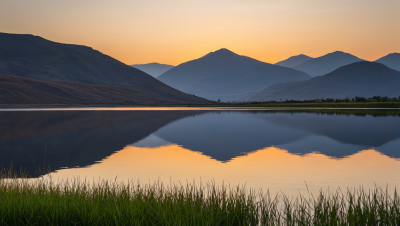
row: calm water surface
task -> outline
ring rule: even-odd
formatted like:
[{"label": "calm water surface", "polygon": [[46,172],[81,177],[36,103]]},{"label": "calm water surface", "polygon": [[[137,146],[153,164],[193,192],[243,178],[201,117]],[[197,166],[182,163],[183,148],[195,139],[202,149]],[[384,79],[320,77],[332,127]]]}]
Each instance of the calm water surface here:
[{"label": "calm water surface", "polygon": [[301,112],[247,111],[176,110],[136,110],[90,111],[77,109],[65,111],[60,109],[49,111],[15,111],[11,110],[0,112],[0,161],[5,168],[12,163],[16,169],[23,168],[33,173],[36,167],[51,166],[53,180],[77,177],[96,180],[103,179],[125,181],[132,179],[148,182],[160,180],[167,184],[181,182],[207,182],[213,180],[216,184],[228,183],[232,185],[244,184],[248,187],[265,190],[269,189],[272,193],[282,191],[290,195],[306,192],[307,186],[313,192],[323,189],[374,187],[375,185],[393,190],[400,185],[400,114],[352,114]]}]

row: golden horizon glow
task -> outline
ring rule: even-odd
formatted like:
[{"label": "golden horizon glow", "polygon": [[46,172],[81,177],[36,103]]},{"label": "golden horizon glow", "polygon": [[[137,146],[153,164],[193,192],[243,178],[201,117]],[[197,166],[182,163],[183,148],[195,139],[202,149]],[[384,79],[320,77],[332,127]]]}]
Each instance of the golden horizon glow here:
[{"label": "golden horizon glow", "polygon": [[363,186],[368,189],[377,186],[385,188],[387,184],[390,189],[400,186],[400,177],[398,173],[400,169],[400,161],[389,157],[371,149],[362,151],[342,159],[334,159],[323,154],[313,153],[301,155],[292,154],[285,150],[274,147],[269,147],[235,158],[228,162],[223,163],[197,152],[186,149],[178,145],[174,144],[155,148],[143,148],[128,146],[106,158],[99,163],[86,168],[75,168],[58,170],[50,175],[56,180],[78,177],[85,178],[89,181],[101,179],[123,182],[134,179],[146,183],[161,180],[166,184],[172,183],[183,183],[196,181],[209,182],[213,180],[217,184],[228,183],[232,185],[245,184],[249,188],[268,190],[273,194],[281,190],[289,195],[297,195],[300,190],[303,194],[307,194],[306,182],[309,189],[315,193],[321,189],[352,188]]},{"label": "golden horizon glow", "polygon": [[38,0],[33,1],[17,0],[5,0],[0,2],[0,32],[37,35],[56,42],[84,45],[89,46],[121,61],[127,64],[141,64],[154,62],[175,65],[198,58],[221,48],[227,48],[236,53],[254,58],[264,62],[275,63],[294,55],[303,54],[316,57],[338,50],[350,53],[363,59],[372,61],[393,52],[400,52],[400,31],[397,27],[400,20],[400,0],[340,0],[334,1],[322,0],[285,0],[281,1],[271,0],[195,0],[191,1],[179,0],[162,1],[158,0],[124,0],[108,1],[104,0],[66,1]]}]

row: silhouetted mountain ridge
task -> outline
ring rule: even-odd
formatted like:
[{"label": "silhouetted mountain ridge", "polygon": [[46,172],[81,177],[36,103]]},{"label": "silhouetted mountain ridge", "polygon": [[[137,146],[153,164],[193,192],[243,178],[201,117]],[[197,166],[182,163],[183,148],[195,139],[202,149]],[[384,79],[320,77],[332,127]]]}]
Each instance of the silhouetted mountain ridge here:
[{"label": "silhouetted mountain ridge", "polygon": [[301,55],[293,56],[285,60],[279,62],[274,65],[277,65],[292,68],[293,68],[313,58],[305,55],[303,54],[299,54]]},{"label": "silhouetted mountain ridge", "polygon": [[248,101],[259,101],[287,99],[299,100],[321,98],[337,98],[342,99],[348,97],[360,96],[364,97],[381,96],[398,97],[400,94],[399,85],[400,87],[400,72],[392,69],[380,63],[370,62],[358,62],[344,66],[324,76],[319,76],[309,80],[296,82],[278,84],[267,88],[260,92],[243,97],[237,100]]},{"label": "silhouetted mountain ridge", "polygon": [[319,76],[324,75],[333,71],[340,67],[356,62],[361,61],[365,61],[346,52],[338,51],[333,52],[317,58],[310,59],[299,65],[294,67],[294,69],[305,72],[310,75],[316,77],[314,76]]},{"label": "silhouetted mountain ridge", "polygon": [[384,64],[385,65],[393,69],[400,71],[400,53],[391,53],[375,61],[375,62]]},{"label": "silhouetted mountain ridge", "polygon": [[140,64],[130,65],[130,66],[138,69],[156,78],[157,77],[170,69],[174,67],[175,66],[164,64],[154,63],[151,63],[147,64]]},{"label": "silhouetted mountain ridge", "polygon": [[[138,95],[133,95],[128,99],[138,102],[147,101],[151,98],[153,102],[159,101],[158,97],[171,102],[180,102],[184,99],[189,102],[193,101],[196,102],[201,99],[183,93],[166,85],[149,75],[137,69],[124,64],[89,47],[76,45],[56,43],[37,36],[30,35],[12,34],[0,33],[0,74],[9,75],[55,83],[75,82],[96,85],[117,86],[132,87]],[[12,92],[14,96],[18,96],[18,90],[10,91],[3,85],[3,92]],[[53,87],[58,85],[52,84]]]},{"label": "silhouetted mountain ridge", "polygon": [[239,55],[227,49],[221,49],[217,51],[209,53],[201,58],[183,63],[171,69],[158,77],[159,80],[181,91],[214,100],[221,99],[225,101],[232,99],[249,92],[257,91],[274,84],[282,82],[304,80],[311,78],[310,76],[302,72],[289,68],[266,63],[244,56]]}]

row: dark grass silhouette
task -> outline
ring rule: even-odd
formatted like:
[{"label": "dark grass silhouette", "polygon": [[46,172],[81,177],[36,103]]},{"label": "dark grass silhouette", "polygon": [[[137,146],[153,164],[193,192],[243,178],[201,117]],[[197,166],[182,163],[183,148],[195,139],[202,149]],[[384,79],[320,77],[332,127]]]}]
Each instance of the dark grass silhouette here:
[{"label": "dark grass silhouette", "polygon": [[5,225],[156,225],[303,225],[400,225],[400,198],[397,192],[392,193],[379,188],[369,190],[362,188],[344,191],[339,189],[335,192],[323,191],[317,194],[300,195],[296,197],[289,197],[281,193],[271,197],[268,191],[264,192],[247,189],[243,186],[219,186],[212,182],[204,184],[172,184],[167,186],[160,182],[143,184],[135,181],[123,184],[106,181],[83,181],[78,178],[56,182],[46,178],[31,182],[26,179],[12,179],[4,180],[0,179],[0,221]]}]

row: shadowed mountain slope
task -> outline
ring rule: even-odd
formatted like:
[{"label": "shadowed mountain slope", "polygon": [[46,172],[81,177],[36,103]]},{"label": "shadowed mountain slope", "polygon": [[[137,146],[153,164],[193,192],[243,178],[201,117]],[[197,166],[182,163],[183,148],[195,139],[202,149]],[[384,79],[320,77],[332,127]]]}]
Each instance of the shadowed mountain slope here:
[{"label": "shadowed mountain slope", "polygon": [[238,55],[226,49],[222,49],[210,53],[198,59],[181,64],[171,69],[158,77],[159,80],[175,88],[184,92],[197,95],[208,99],[215,100],[220,99],[224,101],[236,98],[246,93],[260,90],[274,84],[283,82],[305,80],[312,77],[303,72],[297,71],[293,69],[270,64],[258,61],[248,57]]},{"label": "shadowed mountain slope", "polygon": [[306,81],[295,82],[278,84],[267,88],[262,91],[237,99],[241,101],[261,101],[287,99],[302,100],[320,98],[338,98],[342,99],[348,97],[360,96],[364,97],[381,96],[398,97],[400,94],[400,72],[389,68],[383,64],[371,62],[357,62],[340,68],[326,75],[316,77]]},{"label": "shadowed mountain slope", "polygon": [[151,63],[147,64],[142,64],[130,65],[130,66],[138,69],[154,77],[157,77],[162,74],[174,67],[175,66],[170,65],[155,63]]},{"label": "shadowed mountain slope", "polygon": [[340,67],[356,62],[361,61],[365,61],[361,59],[350,54],[339,51],[337,51],[320,57],[311,59],[299,65],[294,67],[294,69],[305,72],[314,77],[317,76],[324,75],[335,70]]},{"label": "shadowed mountain slope", "polygon": [[293,56],[285,60],[279,62],[274,65],[282,66],[286,67],[293,68],[313,58],[302,54],[301,55]]},{"label": "shadowed mountain slope", "polygon": [[389,67],[398,71],[400,71],[400,53],[392,53],[379,59],[374,62],[385,64],[383,65],[385,65]]},{"label": "shadowed mountain slope", "polygon": [[87,103],[132,101],[138,103],[207,103],[208,101],[202,98],[178,92],[164,93],[166,92],[153,92],[148,90],[131,87],[96,85],[74,82],[59,81],[57,82],[47,82],[34,79],[26,78],[15,76],[0,75],[0,104],[72,104]]},{"label": "shadowed mountain slope", "polygon": [[[160,96],[165,100],[169,100],[173,102],[185,100],[189,102],[193,101],[196,102],[200,99],[185,94],[166,85],[149,75],[137,69],[124,64],[89,47],[84,46],[58,43],[47,40],[37,36],[30,35],[12,34],[0,33],[0,74],[7,75],[12,75],[21,77],[35,79],[48,82],[57,82],[64,81],[100,85],[133,87],[137,94],[128,99],[141,103],[142,99],[138,96],[144,96],[146,100],[156,96]],[[3,92],[8,92],[7,87],[3,85]],[[152,101],[158,101],[157,98]]]}]

